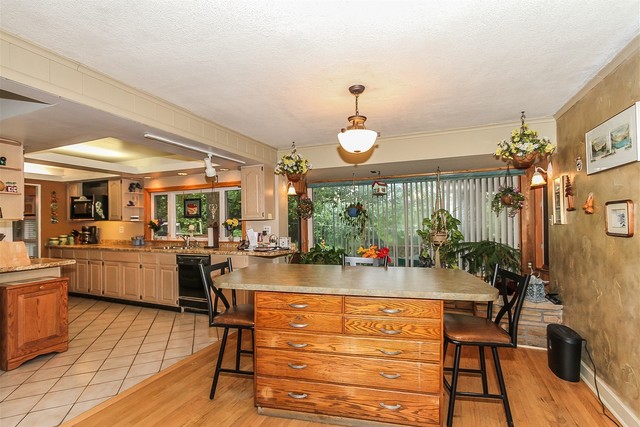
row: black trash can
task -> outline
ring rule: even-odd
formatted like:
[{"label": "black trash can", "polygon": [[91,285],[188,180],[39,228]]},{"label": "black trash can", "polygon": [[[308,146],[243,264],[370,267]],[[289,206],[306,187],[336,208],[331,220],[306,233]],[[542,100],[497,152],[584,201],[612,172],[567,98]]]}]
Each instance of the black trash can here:
[{"label": "black trash can", "polygon": [[548,365],[555,375],[564,380],[575,382],[579,382],[580,378],[581,345],[583,340],[579,334],[567,326],[556,324],[548,324],[547,330]]}]

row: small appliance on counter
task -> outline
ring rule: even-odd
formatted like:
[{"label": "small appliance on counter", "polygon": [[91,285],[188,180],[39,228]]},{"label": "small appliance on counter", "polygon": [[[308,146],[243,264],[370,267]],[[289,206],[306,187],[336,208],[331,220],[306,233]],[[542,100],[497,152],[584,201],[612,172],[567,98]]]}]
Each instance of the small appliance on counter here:
[{"label": "small appliance on counter", "polygon": [[99,241],[99,229],[95,226],[82,226],[82,230],[80,242],[82,244],[97,244]]}]

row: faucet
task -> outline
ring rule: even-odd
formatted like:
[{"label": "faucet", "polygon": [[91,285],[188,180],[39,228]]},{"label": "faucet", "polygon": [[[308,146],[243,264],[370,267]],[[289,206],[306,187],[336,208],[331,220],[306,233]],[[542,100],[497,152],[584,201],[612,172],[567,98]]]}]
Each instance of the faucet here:
[{"label": "faucet", "polygon": [[184,248],[189,248],[191,243],[191,237],[188,235],[182,235],[180,236],[184,241]]}]

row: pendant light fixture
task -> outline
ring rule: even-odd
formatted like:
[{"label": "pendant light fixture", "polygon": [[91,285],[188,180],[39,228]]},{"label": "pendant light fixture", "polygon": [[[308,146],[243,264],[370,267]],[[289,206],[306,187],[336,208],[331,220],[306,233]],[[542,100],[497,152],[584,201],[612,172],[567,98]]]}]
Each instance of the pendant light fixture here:
[{"label": "pendant light fixture", "polygon": [[343,128],[338,135],[339,142],[343,149],[351,153],[362,153],[367,151],[372,148],[376,140],[378,133],[372,130],[367,130],[364,125],[367,118],[359,114],[358,103],[358,97],[365,91],[365,86],[361,85],[354,85],[349,88],[349,92],[355,96],[355,115],[348,117],[350,124],[347,128]]}]

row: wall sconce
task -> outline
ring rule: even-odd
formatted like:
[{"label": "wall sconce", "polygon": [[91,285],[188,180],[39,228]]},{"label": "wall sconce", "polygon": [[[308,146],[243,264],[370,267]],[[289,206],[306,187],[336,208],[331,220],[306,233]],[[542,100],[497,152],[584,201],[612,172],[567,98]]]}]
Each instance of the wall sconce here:
[{"label": "wall sconce", "polygon": [[296,196],[297,194],[297,193],[293,185],[293,183],[289,182],[288,185],[287,195],[292,196]]},{"label": "wall sconce", "polygon": [[547,179],[551,178],[553,171],[551,160],[550,159],[547,168],[547,170],[545,170],[540,167],[536,166],[534,170],[534,174],[532,176],[530,184],[530,188],[537,188],[543,186],[547,184]]}]

